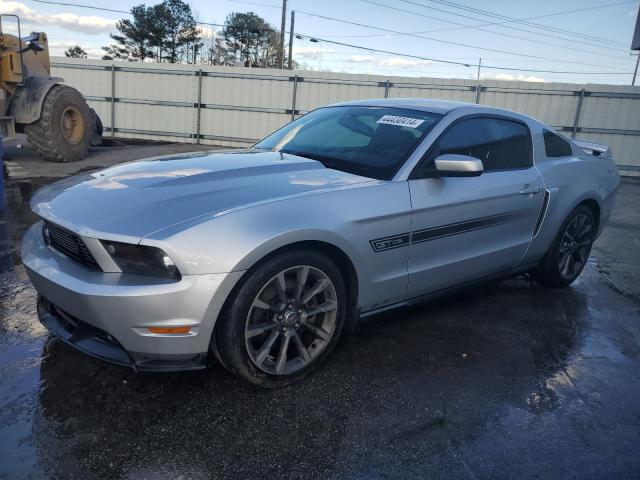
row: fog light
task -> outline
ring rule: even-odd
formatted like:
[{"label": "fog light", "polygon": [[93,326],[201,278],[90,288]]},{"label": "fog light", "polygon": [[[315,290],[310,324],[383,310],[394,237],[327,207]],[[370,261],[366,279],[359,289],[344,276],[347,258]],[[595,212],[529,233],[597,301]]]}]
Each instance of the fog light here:
[{"label": "fog light", "polygon": [[175,327],[148,327],[149,332],[156,334],[185,334],[190,333],[191,327],[187,326],[179,326]]}]

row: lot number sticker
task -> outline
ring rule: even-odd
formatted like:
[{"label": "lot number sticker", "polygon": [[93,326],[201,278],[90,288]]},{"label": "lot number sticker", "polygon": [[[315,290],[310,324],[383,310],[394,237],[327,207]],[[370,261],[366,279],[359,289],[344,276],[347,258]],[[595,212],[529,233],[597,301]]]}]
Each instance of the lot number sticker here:
[{"label": "lot number sticker", "polygon": [[389,115],[384,115],[375,123],[384,124],[395,125],[403,127],[417,128],[425,121],[423,120],[413,118]]}]

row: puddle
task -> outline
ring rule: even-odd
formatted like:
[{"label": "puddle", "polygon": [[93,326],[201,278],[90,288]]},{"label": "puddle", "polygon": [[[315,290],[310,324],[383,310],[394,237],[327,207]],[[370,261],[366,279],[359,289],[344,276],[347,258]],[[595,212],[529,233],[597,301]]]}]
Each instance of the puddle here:
[{"label": "puddle", "polygon": [[24,232],[39,218],[29,209],[29,202],[34,192],[43,186],[56,180],[52,178],[36,178],[36,179],[9,181],[5,184],[5,192],[7,205],[5,210],[0,212],[0,273],[8,271],[21,264],[20,251],[20,243]]}]

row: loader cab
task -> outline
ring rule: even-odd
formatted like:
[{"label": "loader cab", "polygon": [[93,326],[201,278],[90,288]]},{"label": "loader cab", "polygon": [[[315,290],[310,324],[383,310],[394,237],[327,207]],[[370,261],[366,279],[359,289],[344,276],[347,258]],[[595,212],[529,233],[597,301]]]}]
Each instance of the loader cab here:
[{"label": "loader cab", "polygon": [[27,37],[22,37],[19,17],[11,14],[0,14],[0,80],[3,84],[2,88],[9,91],[9,93],[14,93],[16,87],[23,84],[26,77],[48,77],[50,73],[50,62],[47,35],[42,32],[31,32]]}]

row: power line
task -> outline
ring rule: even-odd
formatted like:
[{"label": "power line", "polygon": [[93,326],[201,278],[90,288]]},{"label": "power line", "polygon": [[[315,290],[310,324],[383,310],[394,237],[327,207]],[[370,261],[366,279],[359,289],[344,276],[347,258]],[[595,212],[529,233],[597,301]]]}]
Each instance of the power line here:
[{"label": "power line", "polygon": [[[620,59],[620,57],[604,53],[596,52],[573,47],[566,46],[534,39],[485,29],[478,27],[419,13],[370,0],[362,0],[363,2],[401,12],[432,19],[464,27],[465,28],[473,28],[483,32],[522,40],[547,45],[594,55],[598,55],[613,58]],[[620,52],[620,50],[616,48],[606,47],[584,42],[577,42],[596,47]],[[540,35],[542,34],[523,29],[517,29],[519,30]],[[576,41],[558,37],[554,37],[566,41]]]},{"label": "power line", "polygon": [[[613,48],[603,46],[594,42],[604,43],[612,46],[625,45],[620,43],[605,39],[599,39],[577,36],[578,40],[575,38],[565,38],[573,34],[565,33],[553,29],[538,27],[536,28],[548,31],[541,32],[508,25],[505,24],[511,21],[505,21],[501,22],[494,22],[496,25],[506,29],[520,31],[547,38],[553,38],[565,41],[569,41],[595,47],[613,49]],[[457,17],[461,17],[473,20],[479,22],[483,22],[481,18],[474,17],[457,12],[453,12],[422,4],[406,0],[399,0],[405,3],[433,10]],[[477,25],[451,28],[445,29],[431,30],[430,33],[437,33],[445,31],[449,31],[470,28],[478,28],[486,25],[482,23]],[[554,35],[548,32],[558,33],[566,37]],[[528,26],[528,22],[519,21],[517,22]],[[420,15],[419,13],[409,11],[411,14]],[[488,25],[492,24],[489,21]]]},{"label": "power line", "polygon": [[[454,8],[475,13],[486,16],[503,20],[500,22],[492,22],[488,23],[510,28],[515,27],[507,27],[505,23],[518,23],[569,36],[586,39],[594,41],[599,41],[622,46],[626,46],[625,43],[616,41],[609,39],[588,34],[546,25],[535,22],[531,22],[528,20],[543,18],[549,18],[550,14],[541,15],[529,18],[520,19],[499,14],[485,10],[474,8],[448,1],[430,0],[426,0],[433,3],[437,3]],[[625,0],[625,1],[591,7],[586,7],[565,12],[568,13],[577,13],[592,10],[599,8],[605,8],[627,4],[631,3],[635,3],[636,0]],[[412,4],[432,9],[434,7],[427,7],[426,5],[406,0],[399,0]],[[453,15],[460,15],[457,13],[448,12]]]},{"label": "power line", "polygon": [[[597,9],[612,7],[636,2],[636,0],[627,1],[614,3],[591,7],[564,11],[548,14],[519,18],[518,21],[522,22],[537,19],[563,15],[573,13],[577,13]],[[626,43],[589,35],[587,34],[565,30],[563,31],[558,28],[558,32],[566,36],[572,36],[578,38],[591,39],[594,41],[598,41],[607,43],[611,45],[626,47]],[[507,28],[515,29],[515,27],[506,26],[507,23],[514,23],[510,20],[493,22],[488,22],[478,19],[475,20],[483,22],[475,26],[500,26]],[[455,27],[453,28],[449,28],[434,30],[431,31],[431,33],[459,30],[465,27]],[[562,37],[553,37],[557,39]],[[546,27],[549,28],[556,28],[554,27]]]},{"label": "power line", "polygon": [[[75,3],[46,0],[31,0],[38,3],[49,4],[105,11],[116,13],[130,14],[130,11],[127,11],[102,7],[98,7]],[[631,0],[617,3],[579,9],[552,14],[548,14],[529,18],[539,18],[565,14],[614,6],[623,4],[634,3],[636,0]],[[439,20],[458,25],[462,28],[477,28],[477,26],[466,25],[451,21],[440,19],[436,17],[429,17],[425,15],[382,4],[377,3],[370,0],[363,0],[363,1],[396,10],[401,11]],[[616,58],[610,55],[557,45],[546,42],[538,42],[539,43],[544,43],[551,46],[555,46],[587,53]],[[229,0],[235,3],[241,3],[274,8],[281,8],[277,6],[243,0]],[[219,27],[226,27],[226,24],[221,24],[208,22],[196,21],[196,24]],[[528,41],[534,41],[522,37],[512,36],[502,33],[479,29],[486,32],[504,36],[509,36],[513,38],[522,39]],[[524,23],[531,23],[523,21],[527,19],[514,19],[509,17],[497,16],[509,19],[509,21]],[[408,3],[427,8],[426,5],[416,3],[405,0],[400,0]],[[403,32],[398,32],[393,35],[415,35],[415,33]],[[440,3],[455,5],[451,2],[435,2]],[[489,50],[500,53],[509,53],[497,50]],[[315,15],[310,12],[300,12],[309,15]],[[273,29],[256,29],[268,31]],[[526,30],[519,29],[531,33],[537,33]],[[451,13],[442,10],[436,9],[445,13]],[[536,57],[530,56],[530,58],[544,58],[542,57]],[[464,16],[467,18],[479,20],[471,17]],[[460,6],[457,8],[467,9]],[[430,40],[438,41],[435,38]],[[492,24],[501,24],[497,22]],[[471,10],[479,10],[477,9],[468,9]],[[492,25],[490,23],[485,25]],[[588,45],[594,45],[586,43]]]},{"label": "power line", "polygon": [[[570,36],[576,36],[592,40],[621,44],[618,42],[614,42],[609,39],[572,31],[549,26],[542,24],[519,19],[472,7],[445,0],[426,0],[432,3],[434,3],[465,11],[503,20],[500,24],[511,23],[518,23]],[[419,6],[424,8],[433,9],[454,15],[462,15],[460,14],[436,9],[435,7],[430,6],[410,0],[398,0],[404,3]],[[635,3],[635,0],[626,0],[619,4]],[[476,18],[475,20],[483,21]]]},{"label": "power line", "polygon": [[[66,6],[96,10],[131,15],[131,11],[126,11],[120,10],[81,4],[55,1],[49,0],[30,0],[38,3]],[[242,27],[235,27],[222,24],[207,22],[199,21],[195,21],[196,24],[203,25],[226,28],[244,28]],[[252,30],[261,31],[273,31],[273,28],[258,28]]]},{"label": "power line", "polygon": [[[477,67],[478,65],[474,63],[467,63],[451,61],[398,52],[367,47],[335,41],[300,33],[296,33],[296,37],[305,38],[311,40],[319,41],[330,44],[339,45],[351,48],[363,50],[371,52],[387,54],[422,60],[431,61],[456,65],[462,65],[466,67]],[[585,75],[629,75],[629,72],[592,72],[570,71],[563,71],[505,67],[486,65],[482,64],[482,68],[487,69],[517,71],[540,73],[568,74]]]},{"label": "power line", "polygon": [[400,35],[423,39],[430,40],[435,42],[493,52],[517,56],[526,58],[530,58],[548,60],[565,63],[570,63],[579,65],[596,66],[600,66],[593,64],[583,62],[533,55],[510,51],[472,45],[446,40],[398,31],[347,20],[340,19],[323,15],[297,10],[298,12],[315,17],[338,22],[383,31]]},{"label": "power line", "polygon": [[[476,67],[478,64],[451,61],[447,60],[421,56],[386,50],[378,49],[334,41],[299,33],[295,36],[302,38],[306,38],[310,40],[321,41],[330,44],[339,45],[351,48],[374,52],[448,64],[469,67]],[[585,75],[628,75],[628,73],[616,72],[594,72],[564,71],[518,68],[482,65],[486,69],[518,71],[540,73],[570,74]],[[475,48],[524,57],[568,63],[582,64],[582,62],[574,62],[557,59],[527,55],[518,53],[480,47],[418,36],[418,38],[423,38],[466,47]],[[40,3],[68,6],[113,12],[118,13],[130,14],[130,12],[102,7],[97,7],[75,3],[63,2],[48,0],[31,0]],[[308,12],[300,12],[302,13],[313,16],[374,29],[384,30],[402,35],[409,35],[409,34],[367,25],[319,15]],[[207,22],[195,22],[199,24],[221,27],[226,27],[226,25]]]},{"label": "power line", "polygon": [[[539,15],[517,19],[497,22],[485,22],[480,19],[459,14],[439,9],[435,10],[452,15],[460,16],[481,22],[483,22],[477,25],[422,31],[410,32],[416,34],[431,33],[494,25],[502,26],[504,28],[521,31],[537,35],[550,37],[565,41],[570,41],[600,48],[608,48],[601,45],[587,42],[583,42],[547,34],[543,34],[533,31],[511,26],[506,26],[505,23],[511,23],[515,21],[523,21],[563,15],[591,10],[613,7],[626,4],[634,3],[638,0],[625,0],[625,1],[600,5],[589,7]],[[575,32],[566,31],[563,35],[584,35],[598,41],[620,46],[627,46],[624,43],[592,36]],[[233,3],[244,4],[279,9],[279,6],[246,0],[227,0]],[[328,35],[325,37],[356,38],[380,37],[389,34],[361,34],[359,35]],[[448,22],[447,20],[435,17],[425,17]],[[395,8],[399,10],[397,7],[387,6],[389,8]],[[426,7],[425,5],[417,4],[415,5]],[[420,15],[414,12],[409,13]]]},{"label": "power line", "polygon": [[80,8],[91,9],[95,10],[112,12],[117,13],[121,13],[130,14],[130,11],[125,11],[100,7],[85,5],[73,3],[68,3],[55,1],[39,0],[31,0],[38,3],[57,5],[68,6]]}]

